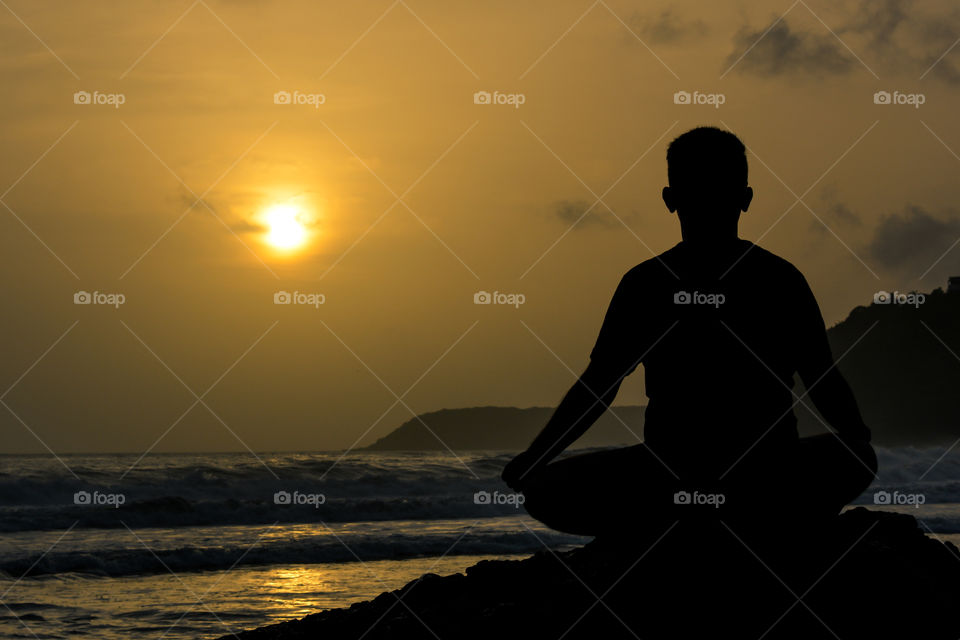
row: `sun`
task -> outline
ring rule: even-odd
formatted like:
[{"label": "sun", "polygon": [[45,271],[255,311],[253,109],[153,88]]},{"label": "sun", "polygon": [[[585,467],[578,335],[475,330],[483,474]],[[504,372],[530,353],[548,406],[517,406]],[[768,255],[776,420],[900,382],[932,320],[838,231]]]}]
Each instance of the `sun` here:
[{"label": "sun", "polygon": [[265,241],[274,248],[284,250],[291,250],[299,247],[305,243],[309,232],[303,222],[303,215],[301,210],[295,206],[283,204],[278,204],[270,207],[264,214],[265,223],[268,228]]}]

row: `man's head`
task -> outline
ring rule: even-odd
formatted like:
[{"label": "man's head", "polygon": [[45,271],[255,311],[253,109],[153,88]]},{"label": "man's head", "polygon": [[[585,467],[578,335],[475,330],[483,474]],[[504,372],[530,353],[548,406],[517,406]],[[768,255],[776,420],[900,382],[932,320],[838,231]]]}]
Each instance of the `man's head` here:
[{"label": "man's head", "polygon": [[698,127],[681,135],[671,142],[667,151],[668,175],[669,186],[663,189],[663,200],[671,213],[677,212],[685,240],[718,240],[735,237],[740,214],[748,210],[753,193],[748,184],[748,170],[745,147],[735,134],[713,127]]}]

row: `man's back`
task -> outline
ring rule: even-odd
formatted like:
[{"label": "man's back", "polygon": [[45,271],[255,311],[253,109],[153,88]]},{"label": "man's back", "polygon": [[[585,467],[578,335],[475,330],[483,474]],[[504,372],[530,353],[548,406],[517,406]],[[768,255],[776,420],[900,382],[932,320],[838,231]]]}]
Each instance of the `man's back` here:
[{"label": "man's back", "polygon": [[815,299],[801,273],[787,261],[745,240],[734,240],[701,248],[682,243],[628,271],[617,290],[591,356],[591,362],[629,371],[642,361],[645,371],[648,402],[645,431],[645,442],[680,464],[687,462],[706,472],[703,460],[710,459],[710,466],[724,471],[752,446],[751,457],[769,453],[798,439],[792,397],[793,375],[807,358],[829,357],[823,321]]}]

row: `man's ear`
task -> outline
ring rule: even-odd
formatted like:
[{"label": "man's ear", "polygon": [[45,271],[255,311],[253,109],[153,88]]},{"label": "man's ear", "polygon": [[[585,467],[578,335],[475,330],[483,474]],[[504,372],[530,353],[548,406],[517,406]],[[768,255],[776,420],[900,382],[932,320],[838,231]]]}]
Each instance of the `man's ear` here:
[{"label": "man's ear", "polygon": [[675,213],[677,210],[675,199],[675,195],[669,186],[663,188],[662,193],[662,198],[666,206],[670,213]]},{"label": "man's ear", "polygon": [[741,198],[740,209],[743,212],[747,212],[752,201],[753,195],[753,191],[751,187],[748,186],[744,188],[743,193]]}]

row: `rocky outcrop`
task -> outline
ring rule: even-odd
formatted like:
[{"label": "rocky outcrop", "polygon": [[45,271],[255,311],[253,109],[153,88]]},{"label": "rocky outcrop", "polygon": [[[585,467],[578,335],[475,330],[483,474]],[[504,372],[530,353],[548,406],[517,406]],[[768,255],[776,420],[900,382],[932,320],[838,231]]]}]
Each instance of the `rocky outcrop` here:
[{"label": "rocky outcrop", "polygon": [[242,640],[357,639],[471,639],[674,638],[844,638],[951,638],[960,637],[960,556],[956,547],[924,534],[912,516],[856,508],[822,525],[785,521],[767,525],[713,521],[683,522],[655,529],[646,539],[596,540],[583,547],[560,553],[545,550],[524,560],[479,562],[464,573],[445,577],[429,574],[372,600],[239,634]]}]

